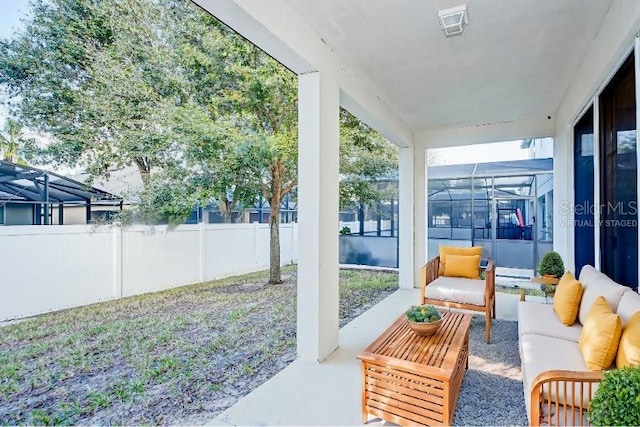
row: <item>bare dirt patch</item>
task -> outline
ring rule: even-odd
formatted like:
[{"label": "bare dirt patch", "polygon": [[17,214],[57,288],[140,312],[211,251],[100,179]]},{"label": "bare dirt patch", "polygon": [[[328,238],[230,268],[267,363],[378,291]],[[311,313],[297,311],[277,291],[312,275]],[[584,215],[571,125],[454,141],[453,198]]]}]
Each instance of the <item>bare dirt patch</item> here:
[{"label": "bare dirt patch", "polygon": [[[287,267],[283,272],[284,284],[266,286],[267,274],[263,272],[78,308],[36,317],[0,328],[0,424],[61,425],[204,424],[295,360],[296,306],[295,267]],[[397,275],[393,273],[365,271],[340,271],[340,325],[343,325],[397,289]]]}]

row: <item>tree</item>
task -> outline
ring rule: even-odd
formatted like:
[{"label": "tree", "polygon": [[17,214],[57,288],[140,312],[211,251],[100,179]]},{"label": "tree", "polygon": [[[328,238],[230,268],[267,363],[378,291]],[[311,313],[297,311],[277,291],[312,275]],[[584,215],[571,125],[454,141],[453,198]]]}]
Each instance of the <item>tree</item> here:
[{"label": "tree", "polygon": [[[48,133],[54,137],[51,144],[39,153],[49,163],[83,167],[94,176],[107,175],[109,169],[136,165],[146,189],[150,187],[153,170],[182,167],[182,153],[196,133],[198,138],[207,136],[196,131],[175,132],[173,128],[184,128],[185,123],[194,123],[187,117],[194,116],[209,122],[209,116],[200,112],[200,106],[193,100],[192,91],[173,45],[173,26],[179,26],[180,22],[172,22],[162,4],[149,0],[133,0],[125,2],[110,0],[99,2],[87,0],[35,0],[32,9],[33,16],[24,29],[15,39],[0,41],[0,83],[5,85],[14,101],[13,112],[28,128]],[[206,132],[215,131],[215,126],[210,123]]]},{"label": "tree", "polygon": [[46,132],[57,137],[59,142],[52,145],[47,161],[55,159],[58,163],[71,164],[76,162],[86,142],[80,132],[87,129],[83,124],[82,100],[89,77],[88,70],[93,59],[88,50],[92,45],[94,50],[112,43],[112,35],[95,9],[87,2],[58,0],[50,3],[39,0],[33,2],[31,7],[32,17],[26,24],[25,30],[12,39],[0,41],[0,81],[13,101],[10,105],[13,113],[29,128]]},{"label": "tree", "polygon": [[26,160],[22,156],[23,147],[25,142],[22,135],[22,129],[18,122],[11,118],[7,118],[5,126],[4,132],[0,133],[0,154],[5,161],[22,164],[26,164]]},{"label": "tree", "polygon": [[244,164],[250,169],[253,185],[268,202],[270,207],[270,267],[269,284],[281,283],[279,226],[280,220],[280,209],[282,201],[297,185],[297,80],[295,75],[253,45],[237,37],[231,41],[235,60],[229,65],[229,72],[236,84],[222,90],[227,105],[221,107],[244,112],[246,141],[243,145]]},{"label": "tree", "polygon": [[[186,23],[178,35],[183,67],[189,70],[188,76],[197,93],[196,99],[219,127],[221,138],[219,151],[212,153],[209,146],[196,144],[189,152],[189,163],[202,172],[200,180],[203,199],[208,195],[215,198],[225,221],[229,221],[231,213],[237,206],[249,206],[261,195],[270,204],[270,269],[269,284],[281,283],[279,227],[281,202],[297,185],[297,81],[296,76],[252,44],[248,42],[214,19],[198,10],[195,17],[191,5],[184,2],[169,0],[173,13]],[[186,15],[196,19],[184,19]]]},{"label": "tree", "polygon": [[192,184],[194,191],[198,194],[197,199],[203,204],[214,198],[225,223],[231,222],[233,212],[252,205],[260,191],[256,184],[255,172],[254,167],[257,160],[253,158],[253,152],[251,144],[237,127],[228,126],[226,130],[222,132],[225,136],[219,143],[219,147],[215,147],[203,140],[189,146],[187,154],[188,164],[195,169],[199,171],[193,179]]},{"label": "tree", "polygon": [[398,151],[396,147],[375,131],[344,109],[340,110],[340,205],[343,207],[355,204],[373,205],[397,196]]},{"label": "tree", "polygon": [[146,224],[167,224],[172,228],[182,223],[190,216],[198,202],[197,191],[192,187],[193,181],[191,177],[185,169],[169,169],[155,173],[148,187],[143,188],[139,195],[139,201],[135,209],[124,211],[122,220],[127,223],[136,222],[142,222]]}]

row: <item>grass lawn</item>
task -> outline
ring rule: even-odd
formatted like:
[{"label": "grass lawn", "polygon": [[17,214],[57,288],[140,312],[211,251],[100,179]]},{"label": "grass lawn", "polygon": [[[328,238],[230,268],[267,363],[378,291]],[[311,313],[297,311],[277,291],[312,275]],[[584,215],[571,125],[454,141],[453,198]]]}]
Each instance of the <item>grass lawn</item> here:
[{"label": "grass lawn", "polygon": [[524,290],[526,296],[533,296],[544,297],[545,295],[543,291],[539,289],[527,288],[510,287],[506,286],[496,285],[496,292],[506,293],[511,294],[520,294],[520,290]]},{"label": "grass lawn", "polygon": [[[266,285],[268,273],[262,272],[77,308],[36,317],[0,328],[0,424],[119,424],[198,424],[205,423],[272,376],[295,359],[296,309],[296,276],[295,265],[283,269],[284,284]],[[397,289],[397,274],[367,271],[340,271],[340,322],[341,326]]]}]

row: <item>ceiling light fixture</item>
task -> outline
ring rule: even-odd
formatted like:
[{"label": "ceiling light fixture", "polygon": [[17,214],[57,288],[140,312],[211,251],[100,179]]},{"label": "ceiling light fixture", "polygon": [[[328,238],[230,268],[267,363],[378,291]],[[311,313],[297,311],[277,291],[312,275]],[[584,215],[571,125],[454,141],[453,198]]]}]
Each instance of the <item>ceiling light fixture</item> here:
[{"label": "ceiling light fixture", "polygon": [[440,22],[442,28],[446,37],[449,37],[462,34],[465,25],[468,24],[468,17],[466,4],[460,6],[438,11],[438,15]]}]

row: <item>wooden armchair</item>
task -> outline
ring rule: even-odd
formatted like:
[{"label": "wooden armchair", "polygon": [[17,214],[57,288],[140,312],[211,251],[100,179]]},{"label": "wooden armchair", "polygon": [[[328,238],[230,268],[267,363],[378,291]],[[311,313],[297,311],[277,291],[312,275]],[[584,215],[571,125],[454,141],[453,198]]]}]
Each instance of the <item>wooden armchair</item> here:
[{"label": "wooden armchair", "polygon": [[440,256],[438,256],[428,262],[421,270],[421,304],[429,304],[483,312],[485,313],[485,328],[486,342],[490,343],[491,327],[491,319],[495,317],[495,263],[490,258],[485,273],[485,279],[483,284],[479,280],[454,277],[439,277]]},{"label": "wooden armchair", "polygon": [[532,426],[546,425],[551,426],[580,426],[589,425],[586,415],[589,403],[592,399],[596,389],[595,385],[600,382],[603,372],[587,372],[560,370],[550,370],[541,373],[534,378],[530,388],[530,406],[531,410],[530,421]]}]

